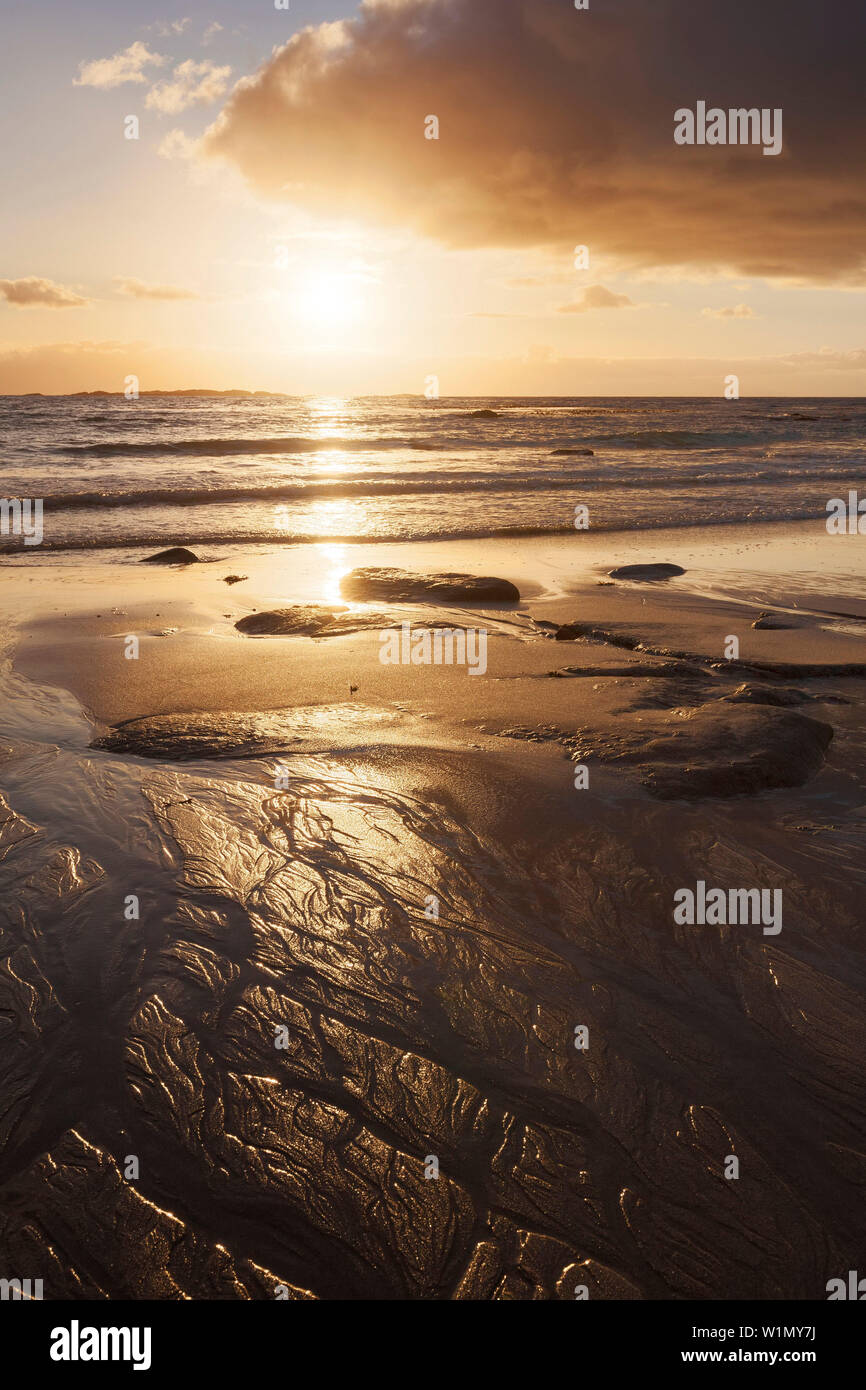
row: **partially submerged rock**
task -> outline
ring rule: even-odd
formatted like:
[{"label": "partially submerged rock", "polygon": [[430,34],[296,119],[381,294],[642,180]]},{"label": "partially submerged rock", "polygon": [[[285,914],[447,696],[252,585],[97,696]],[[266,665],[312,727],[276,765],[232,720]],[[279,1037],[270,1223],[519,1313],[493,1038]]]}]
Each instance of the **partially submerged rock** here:
[{"label": "partially submerged rock", "polygon": [[730,693],[720,698],[726,703],[744,703],[768,705],[784,707],[802,704],[812,697],[801,691],[784,687],[776,689],[744,682]]},{"label": "partially submerged rock", "polygon": [[250,613],[234,623],[237,630],[248,635],[318,635],[333,623],[335,617],[348,611],[345,606],[332,607],[325,605],[297,605],[276,610]]},{"label": "partially submerged rock", "polygon": [[470,412],[466,418],[479,419],[486,419],[499,418],[499,412],[489,408],[483,408]]},{"label": "partially submerged rock", "polygon": [[666,563],[640,563],[616,567],[608,572],[611,578],[628,579],[640,581],[651,581],[662,580],[681,575],[687,571],[676,564]]},{"label": "partially submerged rock", "polygon": [[263,711],[220,711],[147,716],[117,725],[106,734],[94,740],[91,747],[119,754],[175,762],[257,758],[282,755],[301,750],[316,751],[333,748],[337,738],[362,731],[375,738],[404,718],[399,711],[362,708],[348,714],[346,707],[322,705]]},{"label": "partially submerged rock", "polygon": [[590,737],[581,741],[582,756],[590,755],[605,761],[638,765],[642,782],[655,797],[665,800],[750,795],[773,789],[801,786],[819,770],[834,733],[831,726],[793,711],[716,701],[692,708],[678,709],[653,721],[642,719],[640,727],[600,736],[595,748]]},{"label": "partially submerged rock", "polygon": [[499,578],[474,576],[460,573],[418,574],[395,568],[357,568],[341,580],[340,590],[344,598],[357,601],[382,600],[397,602],[424,602],[435,600],[451,603],[470,603],[479,604],[516,601],[520,598],[519,590],[509,581]]},{"label": "partially submerged rock", "polygon": [[826,704],[846,704],[850,702],[844,697],[823,691],[809,692],[792,687],[779,687],[775,688],[751,683],[742,683],[731,693],[721,697],[723,702],[761,704],[782,707],[789,707],[811,702]]},{"label": "partially submerged rock", "polygon": [[786,622],[781,618],[774,614],[766,612],[762,612],[759,616],[752,624],[752,630],[773,630],[786,631],[793,630],[797,625]]},{"label": "partially submerged rock", "polygon": [[141,563],[160,564],[167,565],[199,563],[199,557],[189,550],[183,547],[173,547],[144,558]]},{"label": "partially submerged rock", "polygon": [[556,449],[552,451],[552,456],[594,456],[594,450],[587,447],[567,447]]}]

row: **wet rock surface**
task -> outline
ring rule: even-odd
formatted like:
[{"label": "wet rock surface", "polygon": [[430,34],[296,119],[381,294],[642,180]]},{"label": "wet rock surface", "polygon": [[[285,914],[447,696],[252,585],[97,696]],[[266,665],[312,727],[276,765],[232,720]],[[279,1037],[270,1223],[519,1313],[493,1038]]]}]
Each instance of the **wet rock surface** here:
[{"label": "wet rock surface", "polygon": [[234,623],[237,630],[248,635],[302,635],[315,636],[337,626],[336,620],[346,615],[349,610],[343,606],[331,607],[324,605],[312,604],[294,606],[276,610],[248,614]]},{"label": "wet rock surface", "polygon": [[325,750],[333,745],[336,721],[344,731],[366,729],[371,738],[381,738],[390,725],[400,723],[400,712],[362,707],[351,709],[322,705],[261,712],[230,711],[152,716],[126,722],[94,740],[92,748],[141,757],[163,759],[171,762],[273,756],[318,746]]},{"label": "wet rock surface", "polygon": [[795,629],[797,625],[776,614],[770,613],[762,613],[751,624],[753,630],[768,630],[789,631]]},{"label": "wet rock surface", "polygon": [[340,590],[344,598],[358,601],[379,600],[398,602],[425,602],[433,600],[449,603],[481,603],[519,601],[520,594],[516,586],[504,579],[455,573],[417,574],[398,569],[382,568],[360,568],[354,570],[340,581]]},{"label": "wet rock surface", "polygon": [[[536,736],[563,743],[577,761],[636,767],[642,785],[657,799],[698,799],[749,796],[775,789],[802,786],[820,770],[834,734],[832,725],[788,710],[762,707],[785,702],[714,699],[700,704],[701,692],[685,685],[678,667],[654,667],[652,685],[635,693],[623,707],[617,729],[589,727],[571,732],[554,724],[535,731]],[[579,676],[647,677],[646,667],[579,669]],[[505,727],[499,731],[504,736],[522,736]]]},{"label": "wet rock surface", "polygon": [[733,705],[727,711],[720,700],[669,717],[664,727],[648,727],[639,737],[639,747],[624,746],[619,754],[611,748],[609,755],[641,763],[643,784],[658,798],[727,797],[756,793],[776,788],[801,786],[820,768],[834,732],[830,725],[799,714]]},{"label": "wet rock surface", "polygon": [[685,569],[675,564],[665,563],[644,563],[619,566],[607,572],[611,578],[629,579],[639,581],[647,581],[662,580],[686,573]]},{"label": "wet rock surface", "polygon": [[803,691],[792,688],[775,688],[747,683],[743,683],[731,692],[721,697],[725,701],[733,703],[743,703],[762,704],[781,707],[801,705],[817,697]]},{"label": "wet rock surface", "polygon": [[200,563],[200,558],[187,548],[181,547],[173,547],[144,558],[140,563],[168,565]]}]

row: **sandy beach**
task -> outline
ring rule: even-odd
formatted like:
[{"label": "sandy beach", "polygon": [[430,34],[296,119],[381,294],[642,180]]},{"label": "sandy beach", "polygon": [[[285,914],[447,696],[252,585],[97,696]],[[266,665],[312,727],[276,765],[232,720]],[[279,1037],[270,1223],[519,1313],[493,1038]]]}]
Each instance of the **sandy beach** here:
[{"label": "sandy beach", "polygon": [[[59,1297],[323,1297],[572,1299],[580,1286],[593,1298],[815,1298],[862,1250],[863,806],[866,615],[853,541],[829,550],[814,523],[538,539],[197,549],[201,563],[162,568],[137,562],[0,566],[4,615],[2,1008],[19,1037],[3,1073],[2,1238],[21,1264],[50,1277]],[[347,575],[368,566],[498,577],[518,586],[512,603],[348,602],[340,596]],[[485,631],[487,667],[382,663],[383,633],[404,626]],[[675,894],[697,888],[782,893],[782,919],[677,921]],[[244,619],[301,610],[312,635],[244,635]],[[661,582],[610,578],[615,566],[666,562],[685,571]],[[129,1154],[140,1160],[140,1180],[124,1181]]]}]

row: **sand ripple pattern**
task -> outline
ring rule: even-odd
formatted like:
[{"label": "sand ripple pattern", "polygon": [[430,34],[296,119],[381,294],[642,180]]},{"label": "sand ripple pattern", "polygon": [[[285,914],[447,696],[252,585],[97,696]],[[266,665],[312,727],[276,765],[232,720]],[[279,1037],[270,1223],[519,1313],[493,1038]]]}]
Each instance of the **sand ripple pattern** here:
[{"label": "sand ripple pattern", "polygon": [[[0,771],[9,796],[0,806],[0,1239],[5,1263],[46,1281],[46,1298],[572,1298],[579,1284],[599,1298],[822,1298],[826,1280],[855,1265],[862,1248],[864,1016],[856,877],[839,893],[804,885],[774,831],[750,846],[738,841],[736,815],[696,818],[690,807],[622,804],[572,835],[545,833],[511,853],[472,829],[444,802],[324,756],[291,759],[287,786],[276,792],[274,761],[178,767],[96,753],[68,746],[7,745]],[[699,861],[715,881],[773,883],[785,876],[786,931],[777,941],[738,929],[673,927],[669,891]],[[48,823],[51,786],[74,786],[79,842],[61,844]],[[141,894],[141,921],[123,920],[124,895]],[[740,1157],[741,1179],[724,1180],[725,1155]],[[589,1027],[589,1051],[573,1048],[575,1024]],[[140,1177],[127,1177],[128,1155],[139,1157]],[[441,916],[424,914],[435,893]],[[440,1177],[424,1176],[432,1155]]]}]

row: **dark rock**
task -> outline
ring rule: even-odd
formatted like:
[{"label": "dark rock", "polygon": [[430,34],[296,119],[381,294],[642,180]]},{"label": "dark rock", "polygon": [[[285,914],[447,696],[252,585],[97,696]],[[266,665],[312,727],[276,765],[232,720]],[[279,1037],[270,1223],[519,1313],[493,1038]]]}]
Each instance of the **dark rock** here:
[{"label": "dark rock", "polygon": [[199,557],[189,550],[182,547],[173,547],[143,559],[141,563],[161,564],[166,565],[199,563]]},{"label": "dark rock", "polygon": [[628,579],[650,581],[662,580],[681,575],[686,572],[683,568],[677,565],[668,563],[646,563],[620,566],[608,572],[611,578]]},{"label": "dark rock", "polygon": [[233,585],[248,579],[248,576],[242,575],[230,575],[223,578],[223,581],[228,585]]},{"label": "dark rock", "polygon": [[244,634],[255,635],[311,635],[320,631],[329,624],[339,610],[326,608],[318,605],[312,605],[262,612],[254,612],[238,620],[235,624],[236,629]]},{"label": "dark rock", "polygon": [[148,716],[124,722],[93,741],[91,747],[118,754],[175,762],[229,759],[248,759],[283,755],[303,749],[317,751],[334,747],[335,738],[360,728],[373,732],[395,725],[401,717],[398,712],[363,708],[356,712],[353,724],[345,705],[335,706],[316,705],[256,712],[242,711],[222,711]]},{"label": "dark rock", "polygon": [[774,615],[769,613],[761,613],[758,618],[752,624],[752,630],[776,630],[783,631],[794,630],[796,625],[782,621],[781,619]]},{"label": "dark rock", "polygon": [[388,610],[376,609],[353,611],[347,607],[311,604],[261,612],[254,611],[235,622],[236,629],[245,635],[258,636],[298,636],[321,637],[341,636],[372,628],[380,629],[394,625],[394,613]]},{"label": "dark rock", "polygon": [[478,604],[520,600],[519,590],[508,581],[500,578],[481,577],[457,573],[444,573],[427,575],[415,574],[399,569],[370,567],[356,569],[342,579],[340,587],[343,597],[354,601],[385,600],[400,602],[423,602],[435,599],[450,603],[473,603]]},{"label": "dark rock", "polygon": [[560,448],[552,451],[552,456],[594,456],[594,450],[590,448]]},{"label": "dark rock", "polygon": [[841,696],[822,692],[810,693],[791,687],[780,687],[776,688],[744,683],[731,693],[722,697],[722,701],[728,703],[748,703],[787,707],[799,705],[809,702],[815,702],[823,704],[849,704],[848,700]]},{"label": "dark rock", "polygon": [[724,702],[758,704],[784,707],[798,705],[812,698],[803,692],[788,688],[774,689],[767,687],[744,683],[731,693],[721,697]]},{"label": "dark rock", "polygon": [[801,786],[820,769],[834,732],[831,726],[792,711],[761,709],[748,705],[726,705],[719,701],[693,710],[653,738],[649,729],[633,752],[645,769],[642,780],[652,794],[662,799],[750,796],[771,789]]},{"label": "dark rock", "polygon": [[332,607],[324,605],[297,605],[287,608],[262,612],[253,612],[235,622],[236,630],[249,635],[317,635],[330,625],[337,616],[348,611],[344,606]]}]

